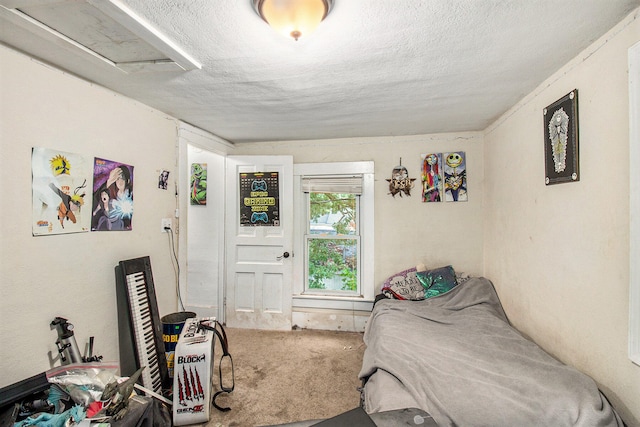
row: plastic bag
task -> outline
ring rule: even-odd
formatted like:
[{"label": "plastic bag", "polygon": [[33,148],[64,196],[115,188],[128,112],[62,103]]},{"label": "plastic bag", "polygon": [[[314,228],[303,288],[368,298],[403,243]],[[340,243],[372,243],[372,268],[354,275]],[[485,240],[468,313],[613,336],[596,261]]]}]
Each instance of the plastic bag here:
[{"label": "plastic bag", "polygon": [[93,402],[99,401],[107,383],[117,379],[116,374],[119,370],[119,364],[116,362],[100,363],[78,363],[52,368],[46,372],[46,376],[49,383],[56,384],[71,396],[75,403],[82,405],[86,407]]}]

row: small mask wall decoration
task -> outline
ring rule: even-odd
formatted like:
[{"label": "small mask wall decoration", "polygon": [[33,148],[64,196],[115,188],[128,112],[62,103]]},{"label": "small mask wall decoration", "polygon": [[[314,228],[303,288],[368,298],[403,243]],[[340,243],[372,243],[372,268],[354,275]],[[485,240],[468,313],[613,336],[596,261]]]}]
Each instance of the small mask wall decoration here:
[{"label": "small mask wall decoration", "polygon": [[394,167],[392,171],[392,178],[387,180],[389,183],[389,192],[394,198],[397,193],[402,197],[403,193],[411,197],[410,191],[414,185],[415,178],[409,178],[407,169],[401,163],[401,158],[400,160],[400,164]]}]

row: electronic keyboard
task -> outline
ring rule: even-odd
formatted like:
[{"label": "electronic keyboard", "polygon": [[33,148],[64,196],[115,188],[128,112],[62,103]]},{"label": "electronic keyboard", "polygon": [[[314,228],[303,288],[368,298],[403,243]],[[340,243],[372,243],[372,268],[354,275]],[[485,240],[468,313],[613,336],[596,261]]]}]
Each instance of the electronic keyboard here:
[{"label": "electronic keyboard", "polygon": [[160,320],[151,269],[150,258],[146,256],[139,258],[122,261],[116,266],[116,290],[118,314],[118,329],[120,352],[120,368],[122,376],[130,376],[142,366],[146,366],[142,373],[138,382],[145,388],[162,395],[164,390],[170,391],[172,383],[168,370],[162,334],[162,326]]}]

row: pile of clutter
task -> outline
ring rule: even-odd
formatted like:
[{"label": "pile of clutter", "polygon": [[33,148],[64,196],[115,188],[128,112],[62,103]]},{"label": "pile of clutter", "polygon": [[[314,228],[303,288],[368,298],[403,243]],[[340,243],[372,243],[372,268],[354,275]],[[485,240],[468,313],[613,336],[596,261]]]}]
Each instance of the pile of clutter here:
[{"label": "pile of clutter", "polygon": [[98,422],[109,423],[120,420],[126,417],[131,401],[139,397],[134,391],[134,385],[144,367],[128,378],[118,377],[119,365],[110,363],[77,363],[54,368],[45,373],[50,387],[39,395],[23,401],[20,405],[14,427],[37,426],[60,427],[89,425]]}]

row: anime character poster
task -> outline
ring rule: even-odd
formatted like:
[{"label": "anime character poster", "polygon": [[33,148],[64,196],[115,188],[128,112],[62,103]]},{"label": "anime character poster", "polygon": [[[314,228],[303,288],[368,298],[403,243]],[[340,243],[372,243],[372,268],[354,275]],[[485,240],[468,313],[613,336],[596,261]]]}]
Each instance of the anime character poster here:
[{"label": "anime character poster", "polygon": [[445,200],[455,202],[468,200],[467,188],[466,159],[464,152],[451,152],[444,154],[444,174],[445,180],[444,184],[445,194]]},{"label": "anime character poster", "polygon": [[163,190],[167,190],[168,188],[168,183],[169,179],[170,171],[166,170],[162,170],[159,175],[158,180],[158,188]]},{"label": "anime character poster", "polygon": [[84,202],[90,197],[91,159],[77,154],[44,148],[34,147],[32,151],[32,173],[33,221],[32,232],[33,236],[49,235],[82,232],[88,232],[91,223],[90,204]]},{"label": "anime character poster", "polygon": [[190,191],[190,205],[207,205],[207,163],[193,163],[191,166]]},{"label": "anime character poster", "polygon": [[127,231],[132,229],[133,203],[133,166],[99,158],[94,158],[93,201],[91,231]]},{"label": "anime character poster", "polygon": [[442,153],[430,153],[421,155],[422,161],[421,173],[422,189],[422,202],[441,202],[443,198],[443,186]]},{"label": "anime character poster", "polygon": [[254,173],[239,173],[240,195],[240,226],[279,226],[279,176],[278,172],[258,172]]}]

